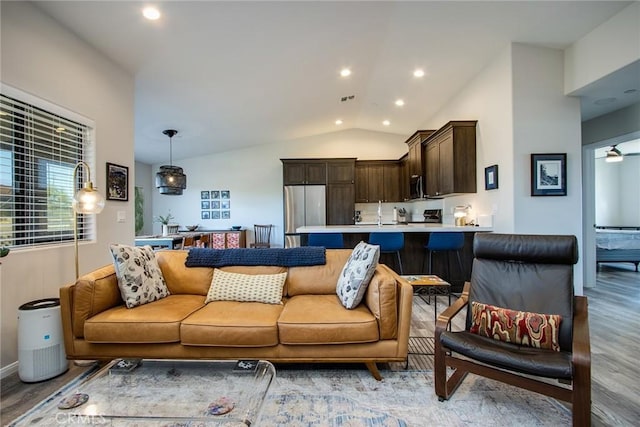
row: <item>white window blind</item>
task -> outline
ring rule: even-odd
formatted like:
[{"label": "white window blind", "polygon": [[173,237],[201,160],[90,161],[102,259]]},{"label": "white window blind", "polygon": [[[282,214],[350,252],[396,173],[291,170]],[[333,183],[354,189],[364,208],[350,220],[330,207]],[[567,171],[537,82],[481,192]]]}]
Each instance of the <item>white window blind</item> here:
[{"label": "white window blind", "polygon": [[[90,126],[65,117],[58,106],[55,113],[39,105],[35,102],[29,102],[1,93],[0,98],[0,244],[12,247],[25,247],[54,244],[73,240],[73,211],[71,205],[74,192],[89,178],[84,176],[84,168],[78,169],[78,183],[73,184],[73,173],[75,165],[82,160],[92,163],[85,158],[91,144],[92,130]],[[95,234],[95,215],[78,215],[78,238],[82,240],[93,239]]]}]

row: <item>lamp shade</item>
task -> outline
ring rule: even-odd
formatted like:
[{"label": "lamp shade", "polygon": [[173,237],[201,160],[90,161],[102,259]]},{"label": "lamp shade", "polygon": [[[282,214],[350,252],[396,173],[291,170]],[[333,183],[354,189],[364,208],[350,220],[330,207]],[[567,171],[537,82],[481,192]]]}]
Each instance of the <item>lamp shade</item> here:
[{"label": "lamp shade", "polygon": [[160,170],[156,173],[156,186],[159,190],[160,194],[167,195],[182,195],[185,188],[186,190],[186,176],[184,173],[182,168],[177,166],[173,166],[172,161],[172,139],[179,131],[172,129],[167,129],[162,132],[169,137],[170,147],[170,164],[166,165],[160,166]]},{"label": "lamp shade", "polygon": [[159,190],[160,194],[171,195],[182,195],[183,191],[186,187],[186,180],[187,178],[181,167],[168,165],[162,165],[156,175],[156,186]]},{"label": "lamp shade", "polygon": [[98,191],[94,189],[92,184],[90,181],[84,183],[82,188],[75,193],[72,202],[72,207],[75,213],[88,214],[100,213],[103,209],[105,205],[105,201],[103,196]]}]

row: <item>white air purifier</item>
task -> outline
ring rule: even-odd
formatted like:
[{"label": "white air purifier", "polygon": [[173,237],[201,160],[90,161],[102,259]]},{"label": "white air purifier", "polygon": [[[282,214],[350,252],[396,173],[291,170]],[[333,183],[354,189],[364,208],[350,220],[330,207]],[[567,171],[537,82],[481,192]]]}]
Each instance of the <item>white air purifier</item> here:
[{"label": "white air purifier", "polygon": [[18,335],[19,379],[24,382],[36,382],[50,379],[67,371],[68,367],[64,345],[59,298],[50,298],[28,302],[19,307],[18,314]]}]

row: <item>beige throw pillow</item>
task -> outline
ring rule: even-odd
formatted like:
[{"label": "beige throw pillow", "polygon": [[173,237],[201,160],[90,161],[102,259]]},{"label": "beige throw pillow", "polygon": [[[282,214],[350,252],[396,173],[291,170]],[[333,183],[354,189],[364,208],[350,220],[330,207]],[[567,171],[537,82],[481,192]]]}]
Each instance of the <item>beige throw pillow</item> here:
[{"label": "beige throw pillow", "polygon": [[277,274],[260,274],[254,275],[228,272],[218,269],[214,269],[213,279],[207,295],[206,303],[213,301],[229,301],[258,302],[270,304],[282,304],[282,294],[287,274],[286,272]]}]

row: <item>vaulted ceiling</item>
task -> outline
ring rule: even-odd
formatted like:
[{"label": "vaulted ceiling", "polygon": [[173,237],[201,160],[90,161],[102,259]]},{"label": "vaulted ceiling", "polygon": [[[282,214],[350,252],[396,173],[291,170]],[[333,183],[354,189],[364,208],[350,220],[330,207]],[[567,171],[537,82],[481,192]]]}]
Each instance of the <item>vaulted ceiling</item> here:
[{"label": "vaulted ceiling", "polygon": [[[153,164],[167,160],[167,138],[161,132],[172,127],[180,132],[174,140],[174,160],[254,145],[355,128],[409,136],[512,41],[564,49],[627,6],[631,2],[595,1],[543,2],[539,1],[493,2],[351,2],[224,2],[188,1],[156,2],[162,17],[154,22],[142,18],[143,3],[126,1],[43,1],[35,3],[44,11],[135,76],[135,160]],[[597,105],[590,101],[582,112],[593,117],[623,105]],[[602,84],[583,96],[603,97],[602,90],[617,90]],[[422,78],[412,76],[417,67],[426,72]],[[340,77],[340,70],[349,67],[351,76]],[[404,100],[404,106],[395,106],[397,99]]]}]

